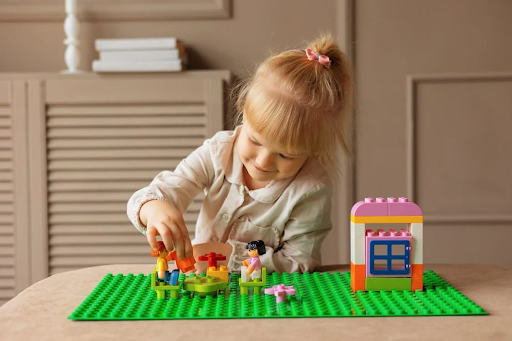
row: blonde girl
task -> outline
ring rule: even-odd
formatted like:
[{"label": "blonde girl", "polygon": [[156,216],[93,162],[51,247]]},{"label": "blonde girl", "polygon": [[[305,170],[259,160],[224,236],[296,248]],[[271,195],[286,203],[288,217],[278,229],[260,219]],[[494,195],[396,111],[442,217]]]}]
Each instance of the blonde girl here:
[{"label": "blonde girl", "polygon": [[[320,254],[321,245],[331,228],[331,180],[338,172],[338,150],[348,151],[344,135],[344,117],[350,110],[352,91],[352,77],[345,57],[331,36],[323,36],[309,44],[307,49],[285,51],[270,57],[260,64],[251,78],[240,87],[237,107],[241,123],[232,131],[220,131],[181,162],[174,171],[161,171],[149,185],[133,194],[127,205],[127,213],[133,224],[144,234],[153,248],[157,247],[156,235],[160,235],[167,249],[175,248],[179,259],[190,256],[193,244],[212,242],[230,243],[233,248],[228,263],[229,271],[239,271],[243,261],[247,258],[246,245],[253,240],[263,240],[267,250],[261,257],[261,263],[269,272],[276,271],[282,272],[311,271],[321,263]],[[191,241],[182,216],[192,201],[202,190],[206,194],[197,222],[194,241]]]}]

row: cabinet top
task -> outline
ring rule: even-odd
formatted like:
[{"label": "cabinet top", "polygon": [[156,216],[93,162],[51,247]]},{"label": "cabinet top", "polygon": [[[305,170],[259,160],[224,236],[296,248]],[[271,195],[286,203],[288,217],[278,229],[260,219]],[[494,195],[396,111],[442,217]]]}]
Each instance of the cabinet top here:
[{"label": "cabinet top", "polygon": [[75,74],[71,74],[56,72],[51,72],[15,73],[0,73],[0,80],[15,79],[32,79],[36,80],[43,79],[105,79],[134,78],[146,79],[165,78],[178,78],[203,79],[212,78],[230,80],[231,74],[229,70],[186,70],[188,71],[172,72],[143,72],[109,73],[104,73],[86,72]]}]

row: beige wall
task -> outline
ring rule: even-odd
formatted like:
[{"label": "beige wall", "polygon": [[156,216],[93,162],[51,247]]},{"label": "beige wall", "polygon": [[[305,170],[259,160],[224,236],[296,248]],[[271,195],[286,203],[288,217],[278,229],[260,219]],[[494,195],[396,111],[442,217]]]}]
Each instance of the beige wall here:
[{"label": "beige wall", "polygon": [[[336,27],[336,0],[281,0],[277,1],[269,0],[247,1],[234,0],[230,19],[193,20],[143,21],[81,22],[80,47],[82,60],[81,69],[91,70],[91,61],[98,56],[94,49],[94,40],[100,38],[150,37],[173,36],[182,39],[188,48],[190,59],[190,69],[228,69],[238,76],[259,61],[267,56],[270,49],[282,49],[290,47],[301,47],[303,41],[313,39],[320,30],[328,30],[335,33]],[[63,41],[65,37],[62,22],[22,23],[18,22],[10,23],[2,22],[0,26],[0,72],[26,72],[57,71],[65,69]]]},{"label": "beige wall", "polygon": [[[512,56],[511,40],[512,32],[512,2],[507,0],[435,0],[431,1],[387,0],[356,0],[354,6],[354,28],[356,79],[358,90],[355,189],[354,202],[368,196],[412,196],[425,211],[425,262],[512,263],[512,256],[507,241],[512,238],[512,214],[507,195],[512,192],[512,184],[509,179],[512,172],[508,146],[512,145],[509,135],[511,105],[508,101],[511,92]],[[340,14],[339,4],[351,1],[337,0],[265,0],[253,1],[233,0],[231,17],[227,19],[150,21],[82,22],[80,38],[83,70],[91,70],[91,62],[97,55],[93,48],[95,38],[178,36],[188,47],[191,69],[228,69],[236,76],[242,75],[256,63],[268,55],[269,50],[301,46],[302,41],[313,39],[320,30],[342,32],[344,14]],[[64,69],[64,34],[61,22],[0,22],[0,72],[23,72],[58,71]],[[332,247],[341,239],[348,246],[348,230],[343,230],[337,237],[329,241]],[[337,259],[348,262],[348,251],[335,250]],[[416,118],[413,130],[408,127],[408,116]],[[467,131],[476,131],[472,139],[466,136]]]},{"label": "beige wall", "polygon": [[[426,263],[495,263],[512,264],[512,252],[509,244],[512,239],[512,207],[510,203],[512,164],[511,158],[512,94],[512,1],[502,0],[415,1],[399,0],[366,0],[355,2],[355,22],[357,83],[360,101],[357,118],[357,144],[356,199],[368,196],[400,196],[411,193],[425,214],[424,258]],[[415,121],[412,127],[408,126],[408,120],[411,116]]]},{"label": "beige wall", "polygon": [[[269,55],[271,51],[283,49],[305,47],[306,42],[315,38],[320,32],[330,32],[337,35],[342,46],[347,40],[345,34],[349,29],[342,18],[349,14],[350,0],[334,0],[308,1],[304,0],[254,1],[231,1],[231,16],[225,19],[205,19],[125,21],[89,21],[81,20],[80,32],[81,70],[90,71],[92,61],[99,57],[94,48],[94,40],[100,38],[128,38],[170,36],[178,37],[186,44],[189,60],[189,70],[214,69],[229,70],[235,78],[242,77],[248,74],[255,64]],[[0,20],[0,72],[58,72],[65,69],[63,19],[51,21],[9,22]],[[336,227],[325,244],[323,259],[327,264],[349,262],[348,220],[343,218],[343,223],[335,223]],[[334,211],[334,221],[346,216],[352,202],[350,198],[351,192],[347,191],[334,200],[343,202],[335,205],[346,207]],[[5,12],[1,13],[2,7],[6,2],[0,0],[0,18],[6,18]],[[127,2],[142,3],[142,0],[133,0]]]}]

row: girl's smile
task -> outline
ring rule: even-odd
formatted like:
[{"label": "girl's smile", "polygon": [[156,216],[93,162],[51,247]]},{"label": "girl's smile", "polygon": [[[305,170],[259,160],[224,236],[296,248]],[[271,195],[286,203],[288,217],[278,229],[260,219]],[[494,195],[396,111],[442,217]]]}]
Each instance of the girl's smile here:
[{"label": "girl's smile", "polygon": [[254,167],[258,170],[265,173],[271,172],[272,171],[262,169],[255,164],[253,162]]}]

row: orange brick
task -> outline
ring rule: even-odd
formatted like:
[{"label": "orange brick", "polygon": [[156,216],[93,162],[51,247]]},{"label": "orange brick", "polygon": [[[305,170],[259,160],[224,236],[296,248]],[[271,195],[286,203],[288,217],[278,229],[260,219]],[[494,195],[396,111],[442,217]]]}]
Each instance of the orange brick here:
[{"label": "orange brick", "polygon": [[423,264],[412,264],[412,285],[411,289],[412,291],[419,290],[423,290]]},{"label": "orange brick", "polygon": [[361,290],[365,291],[365,284],[366,276],[365,278],[366,273],[364,264],[359,265],[353,264],[351,261],[351,287],[353,291]]}]

